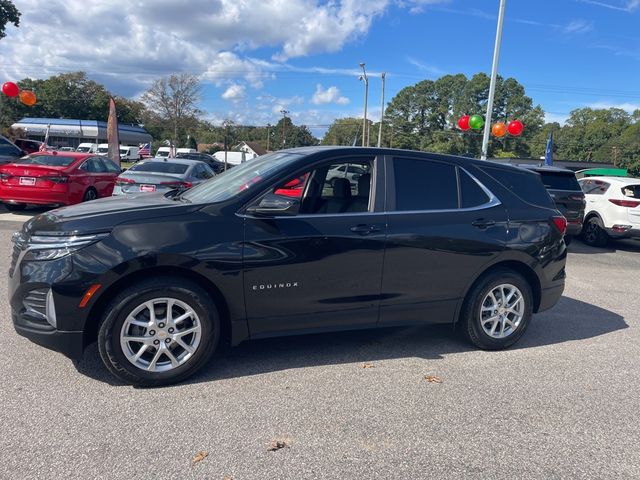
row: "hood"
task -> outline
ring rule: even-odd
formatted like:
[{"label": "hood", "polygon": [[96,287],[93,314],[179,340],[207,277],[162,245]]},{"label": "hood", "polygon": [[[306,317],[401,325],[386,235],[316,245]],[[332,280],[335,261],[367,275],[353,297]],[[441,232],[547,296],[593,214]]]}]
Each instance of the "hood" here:
[{"label": "hood", "polygon": [[147,194],[109,197],[49,211],[36,216],[24,224],[25,231],[32,233],[39,232],[65,232],[90,233],[110,230],[117,225],[131,221],[153,218],[184,215],[200,209],[204,206],[184,203],[166,197],[162,194]]}]

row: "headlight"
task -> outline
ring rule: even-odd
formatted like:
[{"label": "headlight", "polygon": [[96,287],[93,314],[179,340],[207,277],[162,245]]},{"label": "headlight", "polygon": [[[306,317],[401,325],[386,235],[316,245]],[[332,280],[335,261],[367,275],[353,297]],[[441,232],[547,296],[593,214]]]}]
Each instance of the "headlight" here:
[{"label": "headlight", "polygon": [[26,248],[25,259],[35,261],[43,261],[61,258],[80,249],[98,241],[108,236],[108,232],[98,234],[59,236],[35,235],[30,237]]}]

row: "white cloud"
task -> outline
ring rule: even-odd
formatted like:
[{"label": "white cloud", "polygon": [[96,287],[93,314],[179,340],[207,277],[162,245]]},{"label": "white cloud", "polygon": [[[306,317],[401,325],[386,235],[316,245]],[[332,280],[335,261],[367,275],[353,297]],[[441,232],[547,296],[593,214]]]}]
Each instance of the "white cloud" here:
[{"label": "white cloud", "polygon": [[232,84],[234,85],[229,86],[221,96],[225,100],[231,101],[233,102],[237,102],[245,98],[246,93],[245,91],[245,87],[237,84]]},{"label": "white cloud", "polygon": [[628,112],[628,113],[632,113],[636,110],[640,110],[640,103],[633,103],[629,102],[617,103],[611,102],[601,101],[587,105],[591,108],[598,109],[603,109],[616,108],[624,110]]},{"label": "white cloud", "polygon": [[593,23],[582,19],[573,20],[563,27],[563,32],[567,34],[573,34],[586,33],[593,30]]},{"label": "white cloud", "polygon": [[631,13],[637,10],[640,6],[640,0],[626,0],[622,2],[614,3],[595,0],[577,0],[579,2],[598,6],[613,10],[627,12]]},{"label": "white cloud", "polygon": [[333,103],[341,105],[345,105],[350,102],[348,98],[340,95],[340,90],[335,86],[331,86],[326,89],[320,84],[316,84],[316,90],[313,96],[312,95],[311,103],[316,105]]}]

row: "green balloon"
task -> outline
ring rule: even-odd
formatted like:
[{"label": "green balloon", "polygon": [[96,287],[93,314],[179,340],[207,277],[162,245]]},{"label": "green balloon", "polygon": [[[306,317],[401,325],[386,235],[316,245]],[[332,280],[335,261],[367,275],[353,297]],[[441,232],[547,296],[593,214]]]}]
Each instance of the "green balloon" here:
[{"label": "green balloon", "polygon": [[482,128],[484,124],[484,120],[482,116],[478,115],[472,115],[469,120],[469,127],[475,130]]}]

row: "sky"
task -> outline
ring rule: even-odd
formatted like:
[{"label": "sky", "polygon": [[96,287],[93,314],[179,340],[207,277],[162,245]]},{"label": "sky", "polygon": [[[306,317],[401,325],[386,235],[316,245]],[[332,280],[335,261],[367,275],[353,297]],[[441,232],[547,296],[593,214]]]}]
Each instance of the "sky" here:
[{"label": "sky", "polygon": [[[378,121],[381,110],[381,72],[386,72],[385,98],[387,102],[404,87],[448,74],[490,73],[500,0],[188,0],[13,0],[22,15],[19,29],[8,25],[6,38],[0,40],[0,81],[16,81],[25,77],[42,78],[65,72],[82,70],[116,94],[136,99],[155,79],[175,73],[198,74],[202,83],[201,107],[207,119],[219,124],[227,118],[241,124],[261,125],[276,124],[285,109],[295,124],[306,124],[319,136],[337,118],[363,116],[364,90],[359,64],[364,62],[369,82],[368,118]],[[640,109],[640,0],[506,0],[504,31],[498,72],[504,77],[515,77],[525,88],[527,94],[546,111],[546,121],[564,122],[572,110],[582,107]]]}]

